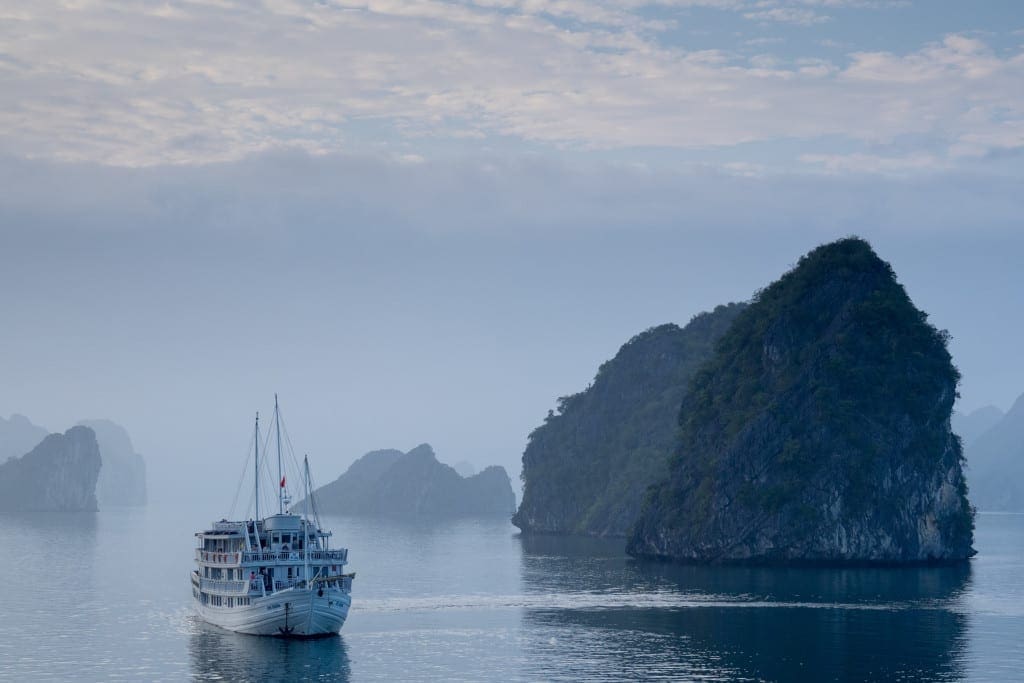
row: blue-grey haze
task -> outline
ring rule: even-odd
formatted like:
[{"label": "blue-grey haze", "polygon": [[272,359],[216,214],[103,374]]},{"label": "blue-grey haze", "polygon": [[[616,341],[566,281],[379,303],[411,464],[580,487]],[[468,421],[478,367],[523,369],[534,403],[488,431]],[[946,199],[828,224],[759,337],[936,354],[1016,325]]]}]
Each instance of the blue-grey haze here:
[{"label": "blue-grey haze", "polygon": [[647,172],[614,165],[576,166],[539,159],[480,158],[410,165],[370,158],[272,154],[215,166],[133,170],[8,160],[1,165],[0,222],[0,315],[6,332],[0,338],[0,414],[21,413],[52,430],[62,430],[86,415],[108,416],[125,426],[149,463],[154,499],[175,500],[183,487],[205,498],[236,482],[255,410],[269,411],[273,391],[281,394],[298,451],[311,453],[321,483],[338,476],[353,459],[372,449],[433,443],[442,461],[505,465],[515,481],[526,437],[560,396],[581,390],[627,338],[652,325],[687,319],[722,302],[746,299],[819,243],[854,232],[869,239],[936,325],[951,331],[954,359],[964,374],[961,408],[1010,404],[1024,389],[1024,365],[1018,348],[1024,325],[1014,311],[1024,284],[1023,200],[1012,180],[961,173],[906,179],[789,176],[744,178],[720,174]]}]

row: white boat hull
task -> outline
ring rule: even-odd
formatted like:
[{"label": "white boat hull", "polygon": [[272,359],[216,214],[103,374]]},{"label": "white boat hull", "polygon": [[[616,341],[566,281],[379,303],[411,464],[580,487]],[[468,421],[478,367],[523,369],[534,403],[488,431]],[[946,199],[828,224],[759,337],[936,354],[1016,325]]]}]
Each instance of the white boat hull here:
[{"label": "white boat hull", "polygon": [[196,610],[200,617],[210,623],[230,631],[254,635],[286,637],[317,637],[337,634],[346,620],[351,602],[350,594],[336,589],[324,590],[322,596],[315,590],[291,588],[263,597],[253,597],[248,606],[222,607],[202,604],[195,600]]}]

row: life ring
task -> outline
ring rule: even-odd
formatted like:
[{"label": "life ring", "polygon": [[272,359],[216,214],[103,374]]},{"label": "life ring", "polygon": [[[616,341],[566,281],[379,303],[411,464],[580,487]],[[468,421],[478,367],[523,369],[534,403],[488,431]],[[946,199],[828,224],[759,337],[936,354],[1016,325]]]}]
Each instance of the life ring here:
[{"label": "life ring", "polygon": [[296,552],[292,552],[291,554],[290,552],[290,560],[296,561],[300,558],[298,558],[298,554]]}]

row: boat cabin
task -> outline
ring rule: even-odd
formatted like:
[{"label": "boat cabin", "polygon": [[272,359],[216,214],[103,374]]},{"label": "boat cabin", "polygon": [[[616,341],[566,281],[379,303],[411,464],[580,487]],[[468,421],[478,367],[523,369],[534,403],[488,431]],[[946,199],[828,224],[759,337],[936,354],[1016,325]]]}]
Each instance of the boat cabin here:
[{"label": "boat cabin", "polygon": [[222,520],[213,524],[213,528],[197,533],[196,561],[199,567],[193,574],[193,594],[201,603],[222,606],[248,605],[252,596],[262,597],[290,587],[305,587],[307,583],[316,582],[327,588],[345,588],[351,585],[351,578],[341,574],[347,559],[347,549],[329,550],[330,533],[317,528],[307,520],[297,515],[285,513],[270,516],[263,520],[233,521]]}]

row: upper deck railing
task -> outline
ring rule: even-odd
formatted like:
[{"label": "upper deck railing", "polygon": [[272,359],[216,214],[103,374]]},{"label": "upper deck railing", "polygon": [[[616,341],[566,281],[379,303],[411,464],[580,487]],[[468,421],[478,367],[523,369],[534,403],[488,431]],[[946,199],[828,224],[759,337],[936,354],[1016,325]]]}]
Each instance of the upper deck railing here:
[{"label": "upper deck railing", "polygon": [[196,559],[205,563],[227,566],[237,566],[242,560],[243,552],[223,552],[205,551],[200,549],[196,549]]},{"label": "upper deck railing", "polygon": [[347,562],[348,549],[334,549],[336,550],[283,551],[242,552],[243,562],[280,562],[284,561],[303,562],[307,559],[304,554],[308,554],[308,562],[320,562],[343,563]]},{"label": "upper deck railing", "polygon": [[222,594],[231,594],[244,595],[248,593],[250,589],[250,585],[249,581],[243,580],[224,580],[200,578],[200,586],[202,590]]},{"label": "upper deck railing", "polygon": [[206,551],[201,549],[196,549],[196,559],[201,562],[223,566],[237,566],[242,563],[270,563],[291,562],[302,563],[307,561],[306,554],[309,562],[326,562],[336,564],[346,564],[348,549],[296,551],[267,551],[251,552],[247,551],[225,552]]},{"label": "upper deck railing", "polygon": [[247,580],[213,579],[199,576],[194,571],[191,576],[193,585],[206,592],[224,595],[237,595],[256,594],[269,595],[282,590],[295,587],[301,588],[324,589],[336,588],[346,591],[351,591],[354,573],[337,575],[317,576],[309,581],[296,577],[291,577],[270,581],[263,575]]}]

